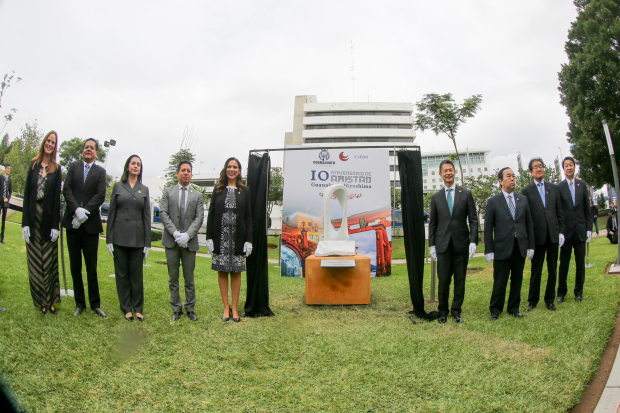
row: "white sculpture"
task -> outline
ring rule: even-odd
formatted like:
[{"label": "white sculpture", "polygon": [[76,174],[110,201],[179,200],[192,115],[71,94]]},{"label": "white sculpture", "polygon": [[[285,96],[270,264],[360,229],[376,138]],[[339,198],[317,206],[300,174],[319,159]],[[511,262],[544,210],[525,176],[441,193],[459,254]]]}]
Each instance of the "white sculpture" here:
[{"label": "white sculpture", "polygon": [[[329,186],[323,195],[324,201],[324,227],[323,240],[319,242],[314,256],[355,256],[355,241],[349,240],[349,234],[347,218],[347,204],[348,200],[347,193],[345,186],[341,184],[335,184]],[[330,201],[332,195],[334,195],[338,201],[342,210],[342,217],[340,229],[337,232],[331,222],[329,211]]]}]

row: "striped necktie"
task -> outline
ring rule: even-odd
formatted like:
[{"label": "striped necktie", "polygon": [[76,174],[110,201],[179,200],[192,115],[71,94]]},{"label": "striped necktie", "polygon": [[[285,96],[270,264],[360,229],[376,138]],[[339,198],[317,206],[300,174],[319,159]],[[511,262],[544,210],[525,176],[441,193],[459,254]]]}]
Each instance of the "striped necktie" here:
[{"label": "striped necktie", "polygon": [[85,164],[84,173],[84,184],[86,180],[90,169],[91,167],[91,165],[89,164]]},{"label": "striped necktie", "polygon": [[574,206],[575,204],[575,190],[573,181],[571,181],[570,184],[570,190],[573,203]]},{"label": "striped necktie", "polygon": [[515,206],[512,199],[512,195],[508,195],[508,204],[514,221],[515,217]]}]

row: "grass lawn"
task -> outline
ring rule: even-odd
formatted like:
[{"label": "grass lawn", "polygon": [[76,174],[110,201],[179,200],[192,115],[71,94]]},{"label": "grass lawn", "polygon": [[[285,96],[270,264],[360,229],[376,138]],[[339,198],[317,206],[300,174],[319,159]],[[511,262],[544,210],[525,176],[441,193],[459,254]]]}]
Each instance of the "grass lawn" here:
[{"label": "grass lawn", "polygon": [[[372,303],[367,306],[305,306],[305,284],[303,279],[281,278],[271,264],[270,304],[277,317],[243,320],[240,324],[220,321],[222,307],[215,273],[210,270],[210,259],[197,259],[196,278],[198,323],[186,319],[170,322],[168,279],[163,252],[151,252],[145,272],[145,322],[126,322],[118,306],[112,261],[101,240],[99,254],[99,282],[106,319],[99,319],[91,310],[73,318],[74,299],[63,299],[59,314],[43,316],[32,306],[26,266],[25,249],[18,225],[7,226],[7,245],[1,245],[0,302],[8,311],[0,314],[0,373],[21,407],[31,412],[208,411],[331,411],[372,412],[385,411],[500,412],[564,412],[577,402],[596,369],[615,322],[620,292],[620,278],[602,274],[606,264],[615,259],[616,249],[604,237],[593,239],[590,260],[595,266],[587,270],[583,303],[574,302],[572,292],[554,314],[542,305],[519,321],[503,313],[497,322],[488,322],[488,305],[492,284],[492,272],[481,257],[472,260],[472,267],[485,267],[479,274],[468,276],[463,325],[430,323],[412,324],[404,313],[411,309],[405,264],[393,266],[393,276],[372,280]],[[521,310],[525,309],[530,267],[526,264]],[[242,286],[240,310],[245,298],[245,273]],[[574,274],[569,280],[569,291],[574,285]]]}]

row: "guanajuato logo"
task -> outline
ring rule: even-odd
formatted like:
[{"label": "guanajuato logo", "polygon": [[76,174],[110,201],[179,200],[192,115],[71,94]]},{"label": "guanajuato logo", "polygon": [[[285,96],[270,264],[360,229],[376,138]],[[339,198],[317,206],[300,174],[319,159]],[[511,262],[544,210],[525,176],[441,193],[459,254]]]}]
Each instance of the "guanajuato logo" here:
[{"label": "guanajuato logo", "polygon": [[333,161],[329,161],[330,156],[329,152],[325,149],[322,149],[318,155],[320,161],[313,161],[314,164],[328,165],[332,165],[336,163]]}]

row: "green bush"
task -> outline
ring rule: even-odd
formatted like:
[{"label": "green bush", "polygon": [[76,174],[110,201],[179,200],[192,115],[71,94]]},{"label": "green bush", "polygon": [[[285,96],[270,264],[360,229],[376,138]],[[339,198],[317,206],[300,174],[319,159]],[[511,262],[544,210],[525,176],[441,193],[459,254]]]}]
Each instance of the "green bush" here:
[{"label": "green bush", "polygon": [[153,230],[151,233],[151,241],[160,241],[162,238],[162,233],[161,231],[157,231]]}]

